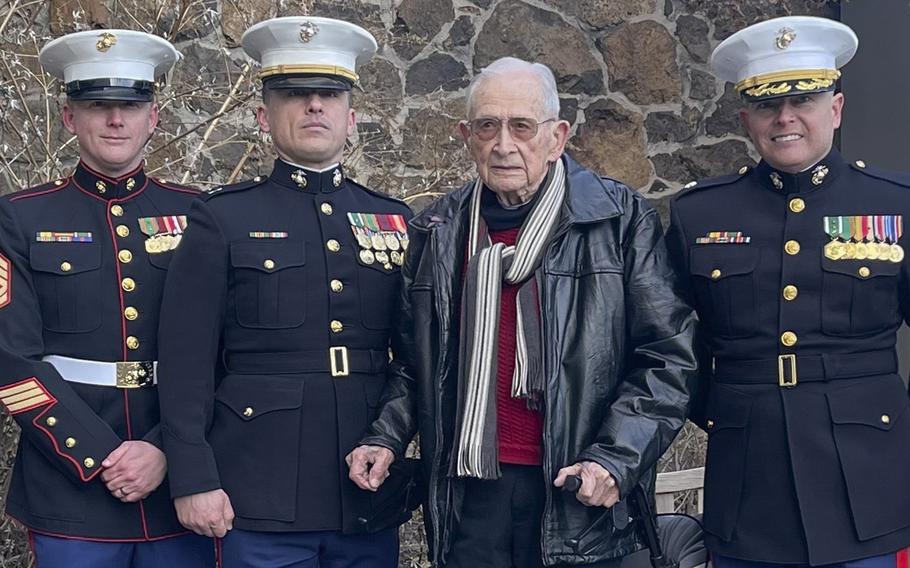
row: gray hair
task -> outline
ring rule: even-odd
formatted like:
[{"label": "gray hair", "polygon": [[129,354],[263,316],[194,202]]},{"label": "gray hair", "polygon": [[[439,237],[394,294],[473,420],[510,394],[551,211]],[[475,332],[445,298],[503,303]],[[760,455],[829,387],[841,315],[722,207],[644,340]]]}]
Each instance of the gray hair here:
[{"label": "gray hair", "polygon": [[478,87],[487,80],[495,76],[500,76],[512,73],[526,73],[534,75],[538,80],[541,90],[543,111],[548,118],[558,118],[560,105],[555,77],[551,70],[545,65],[538,63],[532,63],[513,57],[504,57],[496,60],[481,70],[481,72],[474,76],[467,88],[466,102],[467,116],[471,118],[474,102],[474,95]]}]

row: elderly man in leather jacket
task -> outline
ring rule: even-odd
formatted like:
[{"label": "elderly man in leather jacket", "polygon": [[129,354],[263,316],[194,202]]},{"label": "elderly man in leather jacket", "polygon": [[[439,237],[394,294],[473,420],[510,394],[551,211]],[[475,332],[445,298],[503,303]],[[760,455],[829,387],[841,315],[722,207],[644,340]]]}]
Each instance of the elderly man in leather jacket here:
[{"label": "elderly man in leather jacket", "polygon": [[[692,348],[695,317],[675,291],[675,277],[668,262],[658,215],[640,196],[621,183],[586,170],[563,153],[570,125],[558,118],[559,104],[554,76],[545,66],[508,58],[493,63],[472,80],[467,101],[468,119],[458,125],[480,177],[439,200],[411,222],[411,242],[404,266],[393,361],[378,417],[349,459],[351,478],[362,488],[375,490],[383,483],[390,462],[402,459],[408,443],[417,431],[428,486],[424,514],[432,560],[439,566],[610,566],[640,546],[633,525],[620,529],[607,517],[573,547],[566,542],[588,528],[641,481],[652,484],[655,463],[683,424],[696,363]],[[570,474],[583,481],[576,495],[559,491]]]}]

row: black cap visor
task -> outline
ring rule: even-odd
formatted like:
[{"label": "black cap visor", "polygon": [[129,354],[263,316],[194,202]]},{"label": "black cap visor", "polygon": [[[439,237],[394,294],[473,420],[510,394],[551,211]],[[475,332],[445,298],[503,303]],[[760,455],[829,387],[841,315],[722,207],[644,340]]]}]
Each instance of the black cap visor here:
[{"label": "black cap visor", "polygon": [[153,82],[140,80],[126,79],[106,78],[75,81],[66,84],[65,90],[68,98],[75,101],[88,100],[129,101],[142,102],[150,102],[154,100],[155,92],[155,86]]},{"label": "black cap visor", "polygon": [[263,88],[274,89],[298,89],[329,90],[350,91],[353,87],[353,82],[348,78],[336,75],[328,76],[324,75],[304,74],[287,74],[283,75],[275,75],[267,77],[263,79]]}]

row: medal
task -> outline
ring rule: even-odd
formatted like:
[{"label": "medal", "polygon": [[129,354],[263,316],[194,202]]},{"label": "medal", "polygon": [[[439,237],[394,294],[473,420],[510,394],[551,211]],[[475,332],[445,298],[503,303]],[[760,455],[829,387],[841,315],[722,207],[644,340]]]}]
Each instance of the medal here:
[{"label": "medal", "polygon": [[394,251],[400,250],[401,246],[396,233],[396,225],[393,219],[395,216],[387,214],[376,214],[376,221],[383,237],[387,250]]},{"label": "medal", "polygon": [[369,265],[373,264],[376,260],[374,254],[371,250],[361,250],[359,253],[360,260],[365,264]]},{"label": "medal", "polygon": [[389,250],[396,251],[400,250],[400,244],[397,238],[394,233],[386,232],[384,236],[385,243]]},{"label": "medal", "polygon": [[877,259],[877,249],[872,242],[873,238],[872,233],[872,226],[870,222],[870,217],[866,215],[862,215],[857,217],[857,224],[860,236],[859,240],[859,244],[862,245],[862,253],[865,254],[865,258],[873,260]]},{"label": "medal", "polygon": [[357,241],[359,246],[364,249],[369,249],[373,246],[369,237],[361,227],[356,227],[358,228],[354,228],[355,233],[355,237]]},{"label": "medal", "polygon": [[389,256],[385,251],[375,252],[375,257],[376,261],[381,263],[385,265],[385,264],[389,264],[390,258],[389,260]]},{"label": "medal", "polygon": [[877,243],[867,243],[866,248],[867,258],[870,260],[878,260],[880,255],[879,252],[879,248]]},{"label": "medal", "polygon": [[378,251],[382,251],[386,250],[386,246],[385,241],[381,235],[377,233],[373,233],[371,237],[372,248],[376,249]]},{"label": "medal", "polygon": [[398,266],[403,266],[403,256],[400,252],[394,251],[390,254],[391,262]]},{"label": "medal", "polygon": [[150,254],[156,254],[162,252],[159,239],[155,236],[148,238],[145,242],[145,247],[146,251]]},{"label": "medal", "polygon": [[903,260],[904,256],[904,252],[902,247],[898,244],[895,243],[890,246],[890,261],[894,263],[899,263]]},{"label": "medal", "polygon": [[161,241],[161,252],[166,252],[171,250],[175,247],[174,240],[174,236],[169,234],[159,237]]},{"label": "medal", "polygon": [[833,240],[824,246],[824,253],[827,258],[834,260],[838,260],[844,256],[844,248],[843,244],[835,240]]},{"label": "medal", "polygon": [[844,254],[842,257],[842,259],[848,260],[856,258],[856,248],[855,243],[851,242],[846,242],[848,243],[844,243]]}]

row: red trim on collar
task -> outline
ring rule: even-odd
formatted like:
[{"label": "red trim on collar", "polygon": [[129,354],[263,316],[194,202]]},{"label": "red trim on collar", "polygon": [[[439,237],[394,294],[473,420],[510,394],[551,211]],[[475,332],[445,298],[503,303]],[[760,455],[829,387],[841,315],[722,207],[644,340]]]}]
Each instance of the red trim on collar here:
[{"label": "red trim on collar", "polygon": [[97,195],[93,192],[80,186],[74,176],[71,181],[74,185],[83,193],[101,202],[109,204],[116,204],[132,200],[143,192],[144,192],[148,185],[149,178],[146,176],[143,186],[131,194],[125,197],[112,199],[106,199]]},{"label": "red trim on collar", "polygon": [[143,169],[145,162],[144,160],[134,169],[118,178],[112,178],[101,173],[88,166],[84,161],[80,160],[79,164],[86,170],[96,176],[115,185],[119,184],[124,179],[131,177]]}]

